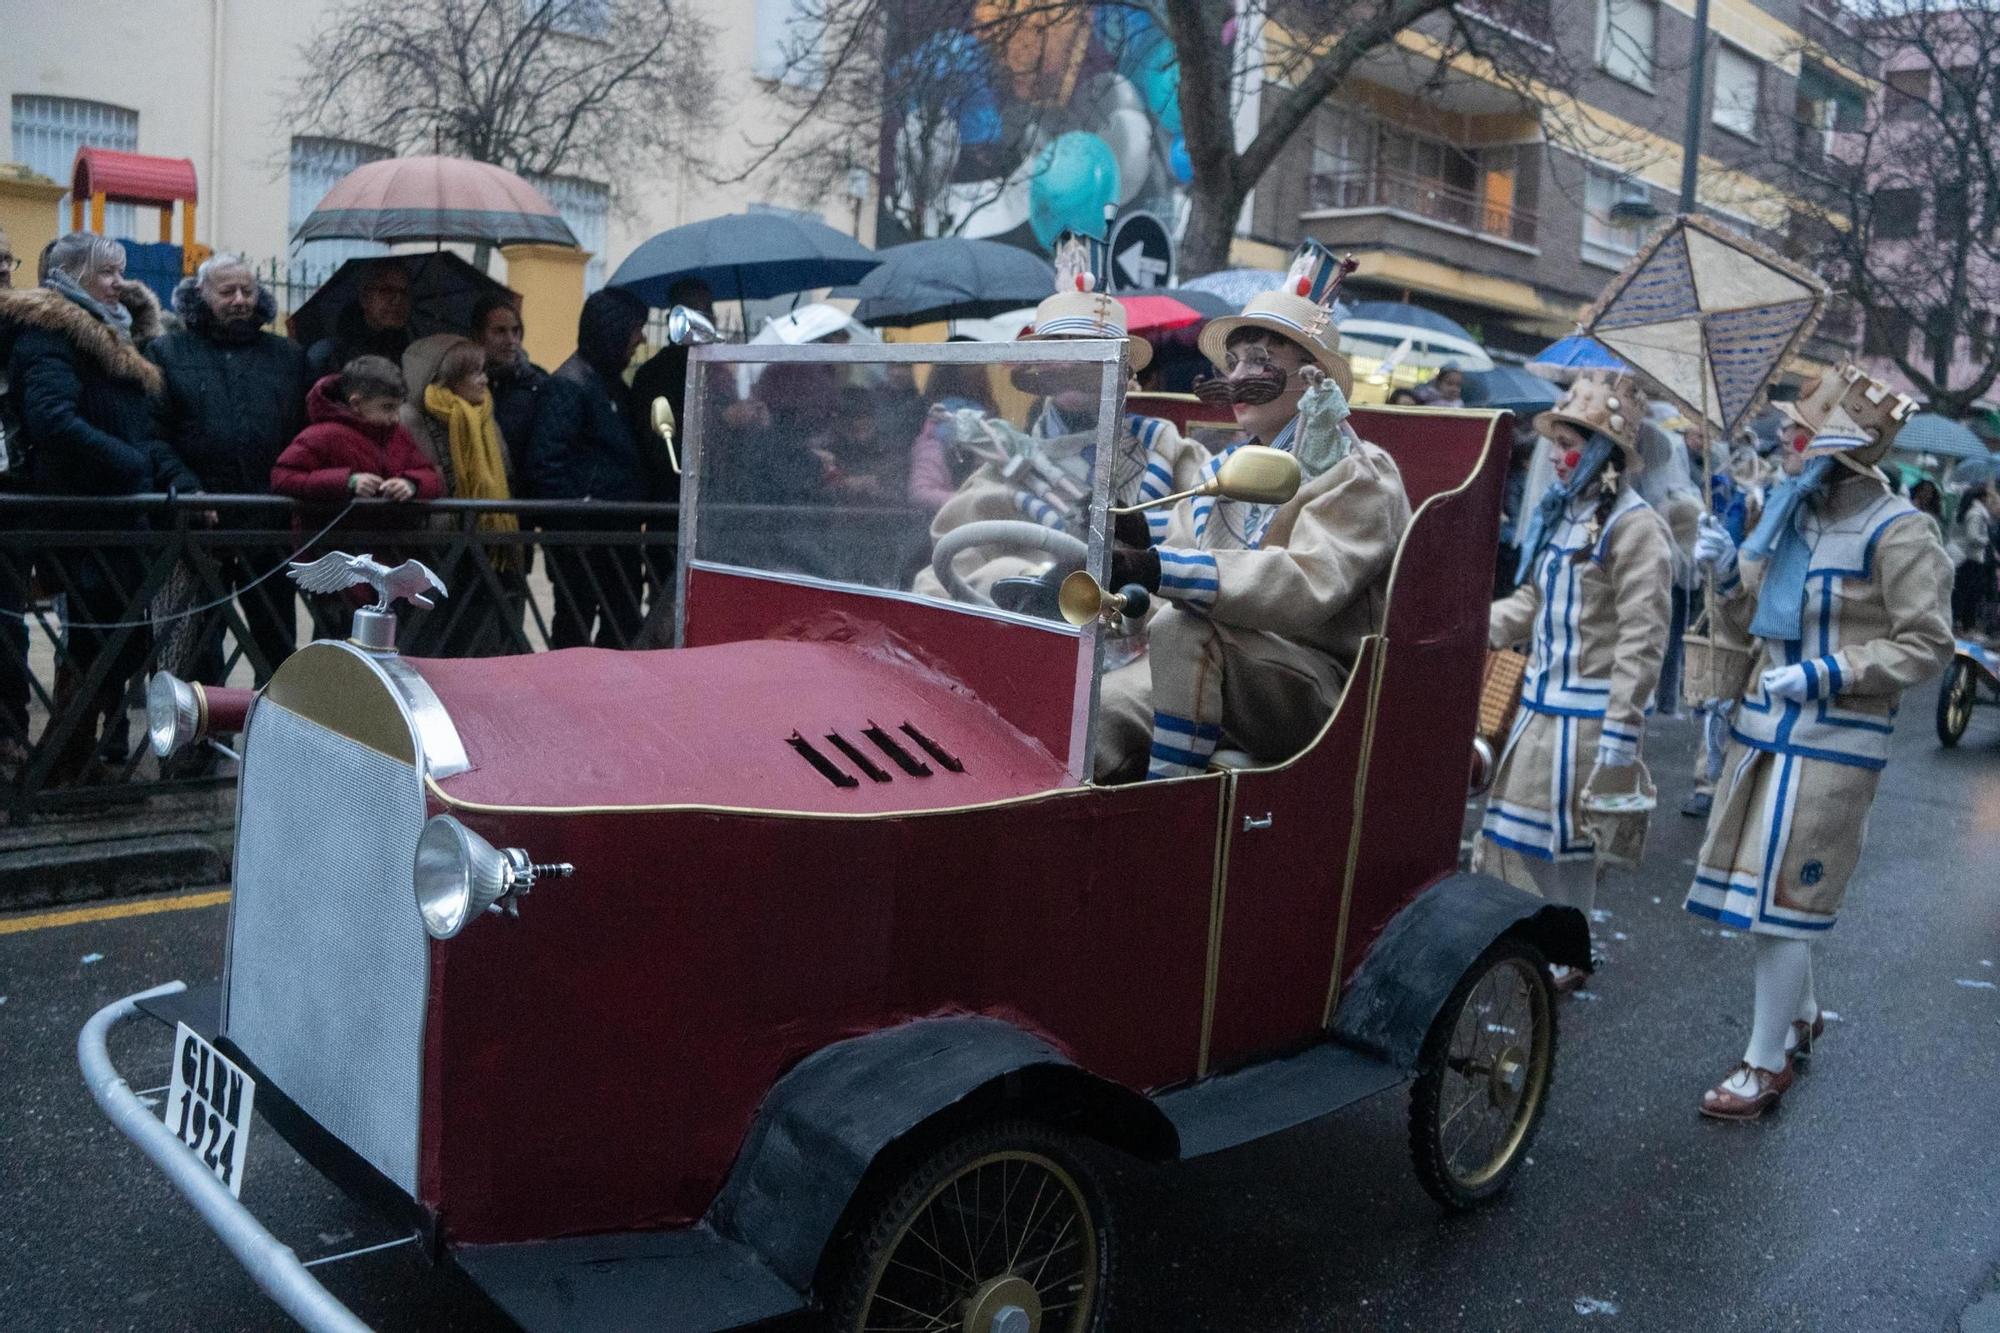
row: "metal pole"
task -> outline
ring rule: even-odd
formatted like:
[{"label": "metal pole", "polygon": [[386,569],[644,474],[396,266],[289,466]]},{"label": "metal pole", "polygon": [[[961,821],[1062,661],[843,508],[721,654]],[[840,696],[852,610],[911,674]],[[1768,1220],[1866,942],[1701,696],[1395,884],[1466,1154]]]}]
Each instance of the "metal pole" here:
[{"label": "metal pole", "polygon": [[1696,190],[1705,107],[1704,93],[1707,59],[1709,0],[1696,0],[1692,54],[1683,145],[1684,156],[1679,205],[1682,214],[1693,214],[1696,204]]}]

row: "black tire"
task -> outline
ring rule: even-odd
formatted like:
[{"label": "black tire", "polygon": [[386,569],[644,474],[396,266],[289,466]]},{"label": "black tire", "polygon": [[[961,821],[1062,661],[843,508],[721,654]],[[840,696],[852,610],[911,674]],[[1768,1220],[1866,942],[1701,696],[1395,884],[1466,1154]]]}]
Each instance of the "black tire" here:
[{"label": "black tire", "polygon": [[[1074,1137],[1038,1122],[1009,1120],[966,1131],[870,1187],[870,1196],[822,1270],[822,1291],[832,1333],[972,1327],[969,1317],[986,1333],[993,1310],[1008,1303],[1031,1309],[1031,1333],[1099,1333],[1109,1325],[1115,1232],[1103,1191]],[[1011,1212],[1022,1227],[1014,1237],[1004,1218]],[[1030,1273],[1038,1254],[1046,1255],[1041,1267]]]},{"label": "black tire", "polygon": [[[1496,941],[1464,973],[1441,1008],[1426,1037],[1410,1099],[1409,1138],[1416,1173],[1425,1190],[1445,1208],[1464,1212],[1503,1194],[1531,1146],[1545,1110],[1554,1073],[1557,1036],[1555,994],[1545,958],[1532,942],[1511,934]],[[1494,1147],[1484,1156],[1465,1161],[1464,1152],[1490,1130]],[[1476,1117],[1463,1137],[1446,1146],[1455,1123],[1469,1112]]]},{"label": "black tire", "polygon": [[1963,735],[1977,701],[1978,683],[1974,675],[1972,664],[1955,656],[1946,671],[1940,685],[1936,709],[1936,731],[1941,744],[1947,748],[1954,747]]}]

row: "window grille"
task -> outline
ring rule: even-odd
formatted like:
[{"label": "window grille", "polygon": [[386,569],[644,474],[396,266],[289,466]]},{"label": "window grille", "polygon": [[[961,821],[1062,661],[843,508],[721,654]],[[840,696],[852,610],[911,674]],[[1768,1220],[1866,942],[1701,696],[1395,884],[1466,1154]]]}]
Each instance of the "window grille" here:
[{"label": "window grille", "polygon": [[[87,146],[135,153],[139,149],[138,112],[109,104],[73,98],[16,94],[12,99],[12,157],[34,171],[66,185],[71,182],[77,149]],[[105,234],[115,237],[134,237],[137,225],[136,205],[110,203],[105,212]],[[70,196],[66,193],[59,204],[58,232],[70,231]]]}]

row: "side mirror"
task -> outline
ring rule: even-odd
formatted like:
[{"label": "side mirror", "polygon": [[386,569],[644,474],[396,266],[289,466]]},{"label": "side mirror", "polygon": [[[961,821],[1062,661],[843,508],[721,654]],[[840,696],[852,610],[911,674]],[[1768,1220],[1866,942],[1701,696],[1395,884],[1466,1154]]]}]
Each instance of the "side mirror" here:
[{"label": "side mirror", "polygon": [[1113,507],[1108,511],[1114,515],[1137,512],[1169,505],[1193,496],[1215,496],[1258,504],[1284,504],[1295,495],[1301,483],[1301,471],[1297,459],[1284,451],[1267,446],[1245,445],[1238,447],[1219,467],[1215,476],[1198,487],[1130,506]]},{"label": "side mirror", "polygon": [[682,346],[714,343],[720,340],[720,334],[709,318],[687,307],[677,305],[672,308],[667,317],[667,337],[672,344]]},{"label": "side mirror", "polygon": [[1301,483],[1301,471],[1297,459],[1287,452],[1266,446],[1246,445],[1238,448],[1223,462],[1211,484],[1203,490],[1229,499],[1260,504],[1282,504],[1293,498]]},{"label": "side mirror", "polygon": [[678,475],[682,471],[675,444],[676,421],[670,401],[662,395],[652,400],[650,412],[651,426],[665,444],[673,471]]}]

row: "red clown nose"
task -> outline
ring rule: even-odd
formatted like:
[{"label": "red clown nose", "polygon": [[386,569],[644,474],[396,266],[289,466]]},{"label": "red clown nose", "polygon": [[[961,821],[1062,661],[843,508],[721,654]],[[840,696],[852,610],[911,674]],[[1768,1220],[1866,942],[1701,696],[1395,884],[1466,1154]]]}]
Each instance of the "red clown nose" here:
[{"label": "red clown nose", "polygon": [[1572,449],[1564,454],[1564,466],[1566,470],[1574,470],[1580,463],[1582,456],[1580,450]]}]

